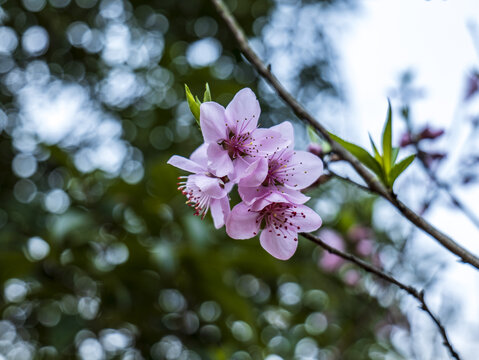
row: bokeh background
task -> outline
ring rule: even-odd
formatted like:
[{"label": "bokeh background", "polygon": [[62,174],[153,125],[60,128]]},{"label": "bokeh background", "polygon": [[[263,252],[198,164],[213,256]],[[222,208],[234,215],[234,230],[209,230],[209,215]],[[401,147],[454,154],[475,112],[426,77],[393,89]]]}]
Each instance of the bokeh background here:
[{"label": "bokeh background", "polygon": [[[234,241],[223,230],[215,230],[209,215],[202,221],[184,204],[185,199],[175,188],[179,171],[165,163],[174,154],[188,156],[203,139],[184,98],[184,83],[199,95],[208,81],[214,100],[226,106],[239,89],[250,86],[257,94],[262,107],[261,124],[267,127],[285,120],[294,121],[297,147],[305,149],[315,141],[239,53],[230,34],[207,0],[0,0],[0,359],[28,360],[33,359],[237,359],[447,359],[436,329],[404,294],[303,240],[291,261],[275,260],[259,246],[258,240]],[[413,113],[415,101],[425,96],[421,86],[430,85],[427,77],[418,84],[414,64],[386,50],[396,58],[377,56],[385,49],[399,49],[398,54],[433,52],[435,48],[408,47],[428,25],[436,26],[434,12],[440,2],[406,1],[401,20],[420,10],[432,16],[417,22],[407,45],[389,42],[381,28],[388,17],[397,18],[398,13],[369,0],[228,0],[228,4],[251,39],[252,45],[293,94],[330,128],[344,137],[364,144],[369,130],[378,139],[386,111],[386,96],[390,96],[396,111],[395,138],[399,144],[401,134],[417,140],[417,145],[404,143],[404,154],[423,151],[424,165],[416,164],[414,175],[399,183],[398,191],[424,214],[435,205],[446,212],[461,213],[428,177],[428,172],[437,173],[448,158],[448,142],[420,138],[430,113]],[[333,179],[309,190],[310,204],[325,220],[320,236],[330,244],[353,253],[415,285],[432,290],[434,309],[445,323],[454,327],[452,338],[466,354],[473,354],[478,333],[474,317],[464,318],[457,298],[441,296],[459,279],[478,277],[437,249],[438,245],[411,229],[395,212],[371,195]],[[472,106],[440,121],[435,130],[441,130],[458,116],[466,128],[456,136],[468,145],[445,169],[447,175],[454,170],[454,184],[473,187],[476,180],[474,164],[464,167],[464,157],[473,162],[474,136],[477,127]],[[453,105],[472,98],[479,87],[473,59],[456,70],[452,90]],[[448,36],[455,36],[473,49],[474,37],[451,31]],[[462,27],[468,7],[457,18],[450,9],[441,10]],[[385,26],[393,33],[401,33],[404,21]],[[442,100],[434,98],[436,115],[450,115],[437,108]],[[440,277],[453,266],[458,277]],[[478,290],[471,286],[467,297],[473,302]],[[397,64],[380,73],[381,63]],[[339,171],[353,177],[341,164],[334,164]],[[387,39],[371,38],[379,32]],[[439,36],[433,30],[427,39]],[[398,1],[384,1],[394,7]]]}]

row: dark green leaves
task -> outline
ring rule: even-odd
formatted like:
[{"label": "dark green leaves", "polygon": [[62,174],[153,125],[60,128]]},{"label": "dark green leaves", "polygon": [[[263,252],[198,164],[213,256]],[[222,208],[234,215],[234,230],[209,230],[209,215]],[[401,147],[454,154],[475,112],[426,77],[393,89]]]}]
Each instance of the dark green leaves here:
[{"label": "dark green leaves", "polygon": [[[197,96],[195,98],[191,92],[188,86],[185,84],[185,90],[187,102],[189,106],[191,112],[195,118],[198,125],[199,127],[200,125],[200,107],[202,102],[201,102]],[[205,86],[205,91],[203,97],[203,102],[213,101],[212,100],[210,89],[208,83],[206,83]]]},{"label": "dark green leaves", "polygon": [[212,101],[211,93],[210,90],[209,85],[207,82],[205,85],[205,90],[203,100],[203,102],[207,102]]},{"label": "dark green leaves", "polygon": [[329,134],[332,138],[352,154],[362,163],[372,171],[379,177],[382,178],[382,173],[381,166],[376,159],[369,154],[366,150],[357,145],[348,142],[332,134]]},{"label": "dark green leaves", "polygon": [[407,157],[398,163],[393,166],[389,175],[390,182],[392,188],[392,185],[396,179],[412,162],[415,158],[415,154],[414,154]]},{"label": "dark green leaves", "polygon": [[387,174],[390,170],[392,165],[392,128],[391,130],[392,117],[391,104],[388,98],[388,109],[386,121],[383,132],[382,140],[383,160],[383,167]]},{"label": "dark green leaves", "polygon": [[373,149],[374,157],[364,149],[354,144],[348,142],[332,134],[330,134],[332,138],[352,154],[363,164],[373,172],[386,187],[392,189],[394,183],[398,176],[411,164],[415,157],[415,155],[409,156],[398,163],[396,162],[399,152],[399,147],[392,147],[392,114],[391,105],[388,99],[388,111],[382,137],[382,156],[379,152],[370,135],[369,137]]}]

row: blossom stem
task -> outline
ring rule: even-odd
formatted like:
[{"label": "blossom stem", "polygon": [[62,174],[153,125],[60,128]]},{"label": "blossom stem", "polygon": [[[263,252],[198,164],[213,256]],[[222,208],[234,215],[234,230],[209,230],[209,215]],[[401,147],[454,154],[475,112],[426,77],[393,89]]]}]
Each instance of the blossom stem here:
[{"label": "blossom stem", "polygon": [[463,262],[468,263],[479,270],[479,258],[460,245],[450,237],[435,227],[422,217],[416,213],[401,201],[397,197],[393,192],[380,183],[376,177],[361,164],[356,158],[340,145],[336,142],[332,140],[327,129],[304,108],[283,86],[272,72],[270,67],[267,67],[250,46],[246,37],[243,31],[232,14],[222,0],[211,0],[219,15],[225,22],[239,46],[243,54],[262,77],[275,89],[277,93],[293,111],[298,118],[312,126],[331,146],[332,150],[344,160],[348,162],[363,179],[366,183],[369,190],[383,197],[399,210],[401,214],[416,226],[424,231],[437,240],[440,244],[459,257]]},{"label": "blossom stem", "polygon": [[420,303],[420,307],[431,319],[437,327],[443,339],[444,346],[446,347],[453,358],[459,360],[461,360],[457,352],[454,348],[449,339],[445,328],[442,324],[437,316],[435,316],[426,303],[424,290],[420,291],[411,286],[401,282],[391,275],[376,267],[353,255],[342,251],[329,245],[318,237],[315,236],[308,233],[301,233],[302,236],[323,248],[330,253],[338,256],[346,260],[355,264],[366,271],[373,274],[405,291],[415,298]]}]

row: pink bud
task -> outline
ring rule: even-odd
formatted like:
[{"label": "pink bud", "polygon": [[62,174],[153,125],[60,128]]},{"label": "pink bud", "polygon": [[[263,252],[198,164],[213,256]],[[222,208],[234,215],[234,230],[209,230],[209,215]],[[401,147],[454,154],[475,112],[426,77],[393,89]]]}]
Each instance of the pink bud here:
[{"label": "pink bud", "polygon": [[315,155],[320,156],[322,155],[323,151],[321,145],[317,143],[310,143],[308,146],[307,151]]},{"label": "pink bud", "polygon": [[400,147],[405,147],[413,143],[413,139],[411,138],[411,134],[408,132],[402,134],[400,142]]},{"label": "pink bud", "polygon": [[419,139],[435,139],[439,137],[444,134],[444,130],[442,129],[432,130],[434,129],[429,128],[429,126],[427,126],[420,132],[419,137]]}]

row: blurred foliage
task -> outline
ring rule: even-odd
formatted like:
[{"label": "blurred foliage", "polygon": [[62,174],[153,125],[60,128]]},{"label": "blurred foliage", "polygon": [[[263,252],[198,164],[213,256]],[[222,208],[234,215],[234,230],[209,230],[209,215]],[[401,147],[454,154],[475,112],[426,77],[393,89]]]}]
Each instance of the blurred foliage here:
[{"label": "blurred foliage", "polygon": [[[277,261],[260,248],[258,240],[235,241],[213,228],[209,215],[204,221],[194,217],[176,188],[177,170],[165,163],[172,154],[187,155],[200,144],[201,137],[184,97],[185,82],[198,94],[208,80],[214,100],[226,104],[237,90],[248,85],[269,99],[261,103],[266,124],[284,119],[288,115],[264,88],[258,90],[256,74],[243,60],[223,23],[217,22],[212,6],[205,0],[184,1],[58,0],[0,1],[0,139],[2,174],[0,181],[0,282],[3,291],[0,297],[0,359],[49,359],[78,357],[84,359],[262,359],[277,353],[268,359],[381,359],[387,354],[400,358],[391,343],[392,324],[408,326],[396,305],[395,292],[345,263],[333,271],[320,268],[321,251],[303,239],[295,256],[288,262]],[[325,219],[326,224],[344,236],[345,247],[380,264],[379,251],[391,241],[371,228],[374,198],[359,196],[355,191],[333,182],[311,192],[311,204]],[[348,5],[351,1],[290,1],[282,2],[239,0],[228,2],[250,36],[262,39],[264,34],[275,30],[279,6],[297,10]],[[338,92],[328,75],[332,53],[308,57],[297,49],[305,61],[297,64],[297,89],[337,96]],[[351,234],[360,225],[368,230],[369,248],[361,248]],[[329,41],[320,26],[315,32],[317,48],[326,49]],[[290,41],[286,46],[301,46]]]}]

